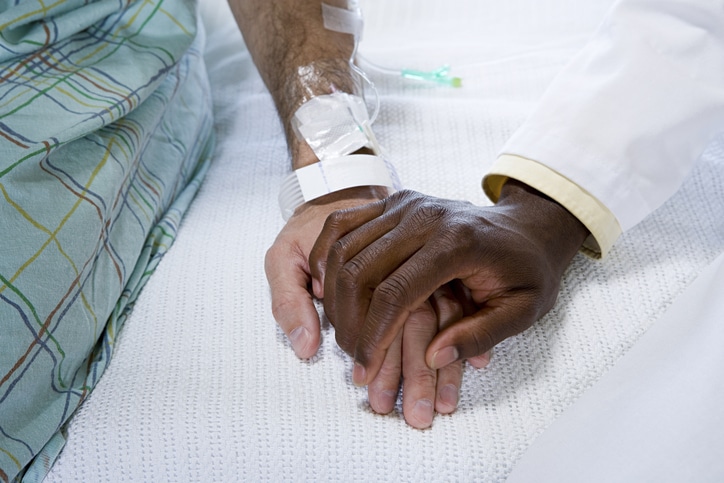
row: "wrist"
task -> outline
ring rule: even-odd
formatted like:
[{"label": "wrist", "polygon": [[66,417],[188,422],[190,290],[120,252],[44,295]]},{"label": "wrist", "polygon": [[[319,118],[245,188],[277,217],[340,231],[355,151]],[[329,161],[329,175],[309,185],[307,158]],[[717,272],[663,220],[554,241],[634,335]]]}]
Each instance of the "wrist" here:
[{"label": "wrist", "polygon": [[582,222],[561,205],[546,195],[525,184],[510,178],[502,188],[497,206],[502,209],[511,210],[515,219],[530,226],[545,245],[548,252],[558,254],[560,259],[565,259],[567,263],[582,246],[589,232]]},{"label": "wrist", "polygon": [[[296,170],[309,165],[316,163],[320,161],[310,146],[306,143],[295,138],[294,142],[290,144],[292,163],[292,169]],[[358,154],[374,154],[371,148],[363,147],[349,154],[355,155]]]},{"label": "wrist", "polygon": [[330,193],[310,201],[304,203],[295,210],[293,216],[297,216],[309,211],[313,211],[324,210],[326,212],[349,208],[381,200],[385,198],[391,194],[389,188],[382,186],[359,186]]},{"label": "wrist", "polygon": [[[335,192],[357,187],[386,187],[399,190],[400,185],[395,169],[381,154],[381,150],[371,129],[371,124],[364,101],[359,97],[339,92],[330,95],[317,97],[300,107],[295,114],[293,126],[296,136],[292,149],[294,170],[283,179],[280,190],[279,199],[282,216],[285,220],[289,219],[301,205]],[[374,196],[379,199],[379,188]],[[385,189],[384,196],[390,192]],[[346,193],[343,198],[350,197]]]},{"label": "wrist", "polygon": [[295,138],[294,140],[289,142],[291,158],[292,160],[292,169],[296,170],[315,163],[319,162],[319,159],[308,144]]}]

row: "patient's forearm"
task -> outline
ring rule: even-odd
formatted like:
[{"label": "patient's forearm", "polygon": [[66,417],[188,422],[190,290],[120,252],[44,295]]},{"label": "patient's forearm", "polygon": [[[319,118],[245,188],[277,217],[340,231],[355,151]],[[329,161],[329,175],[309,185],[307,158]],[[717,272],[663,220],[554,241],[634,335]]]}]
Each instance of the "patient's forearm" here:
[{"label": "patient's forearm", "polygon": [[[290,149],[294,169],[316,162],[317,158],[306,144],[295,137],[290,122],[296,110],[306,101],[316,95],[328,94],[334,91],[354,93],[356,88],[349,60],[353,53],[355,40],[352,35],[344,34],[325,29],[323,23],[321,0],[228,0],[254,61],[265,83],[272,95],[285,130]],[[328,4],[341,7],[346,6],[348,0],[324,0]]]}]

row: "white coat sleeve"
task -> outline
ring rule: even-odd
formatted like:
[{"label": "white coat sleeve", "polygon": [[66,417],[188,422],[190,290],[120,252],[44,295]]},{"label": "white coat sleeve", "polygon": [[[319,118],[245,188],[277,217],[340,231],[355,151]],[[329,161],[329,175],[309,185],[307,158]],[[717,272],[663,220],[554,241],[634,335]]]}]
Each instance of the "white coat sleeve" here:
[{"label": "white coat sleeve", "polygon": [[621,0],[616,2],[593,38],[562,71],[549,88],[535,111],[503,148],[503,154],[518,156],[539,162],[576,184],[593,196],[612,212],[624,231],[635,225],[669,198],[678,188],[713,136],[724,128],[724,0]]}]

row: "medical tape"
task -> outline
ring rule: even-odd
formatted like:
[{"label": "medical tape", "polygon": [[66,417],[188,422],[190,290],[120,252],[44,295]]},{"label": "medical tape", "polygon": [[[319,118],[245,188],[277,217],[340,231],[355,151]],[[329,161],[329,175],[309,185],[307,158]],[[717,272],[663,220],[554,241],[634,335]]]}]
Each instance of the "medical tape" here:
[{"label": "medical tape", "polygon": [[[360,97],[340,92],[314,97],[305,103],[296,111],[292,121],[293,130],[299,138],[307,143],[320,161],[296,170],[285,178],[280,189],[279,202],[284,220],[288,220],[299,205],[330,193],[357,186],[384,186],[394,191],[402,188],[393,165],[381,156],[381,149],[371,128],[365,103]],[[362,148],[369,148],[375,154],[352,154]]]},{"label": "medical tape", "polygon": [[395,190],[400,189],[400,185],[394,168],[382,157],[374,155],[356,154],[323,160],[296,170],[286,177],[282,184],[279,196],[279,202],[284,220],[288,220],[293,214],[297,207],[304,203],[318,198],[330,193],[353,187],[366,186],[383,186]]},{"label": "medical tape", "polygon": [[359,97],[340,92],[314,97],[305,103],[296,111],[292,121],[293,128],[298,137],[309,145],[319,160],[344,156],[364,147],[368,147],[378,154],[379,150],[371,130],[370,123],[366,107],[363,100]]},{"label": "medical tape", "polygon": [[322,10],[324,27],[329,30],[341,33],[353,35],[356,39],[360,39],[363,31],[363,19],[361,11],[359,8],[346,9],[337,7],[322,3]]},{"label": "medical tape", "polygon": [[345,8],[333,6],[322,2],[323,26],[328,30],[352,35],[354,38],[354,48],[351,56],[349,60],[350,67],[369,88],[374,94],[374,107],[370,124],[372,124],[376,118],[379,111],[379,95],[374,84],[367,75],[355,62],[358,46],[361,39],[364,28],[364,22],[361,7],[360,9],[358,0],[347,0]]}]

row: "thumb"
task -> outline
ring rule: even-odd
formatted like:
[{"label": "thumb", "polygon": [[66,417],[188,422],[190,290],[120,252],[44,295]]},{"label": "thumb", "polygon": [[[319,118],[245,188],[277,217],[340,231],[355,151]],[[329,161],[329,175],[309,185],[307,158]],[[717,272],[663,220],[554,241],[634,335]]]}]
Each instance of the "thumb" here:
[{"label": "thumb", "polygon": [[307,288],[310,278],[306,269],[306,261],[301,255],[295,255],[289,250],[282,248],[275,241],[275,245],[270,248],[265,258],[265,269],[271,292],[271,302],[273,315],[278,324],[288,337],[297,356],[304,359],[312,357],[317,352],[320,342],[320,320],[311,295]]},{"label": "thumb", "polygon": [[489,358],[489,354],[485,356],[493,347],[502,341],[527,329],[536,321],[537,311],[532,307],[525,304],[517,303],[487,306],[470,316],[462,319],[439,332],[429,345],[426,351],[426,362],[432,369],[438,369],[458,360],[467,359],[482,363],[485,358]]}]

